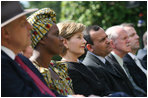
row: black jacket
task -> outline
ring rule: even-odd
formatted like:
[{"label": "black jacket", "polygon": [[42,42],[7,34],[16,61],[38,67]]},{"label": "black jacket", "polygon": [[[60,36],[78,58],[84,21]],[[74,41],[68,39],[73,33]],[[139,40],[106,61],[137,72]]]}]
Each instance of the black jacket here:
[{"label": "black jacket", "polygon": [[[125,54],[125,57],[123,59],[125,64],[126,64],[131,76],[133,77],[133,79],[137,85],[147,92],[147,78],[142,70],[137,66],[135,62],[128,53],[126,56]],[[142,62],[141,60],[141,64],[144,65]]]},{"label": "black jacket", "polygon": [[[42,94],[30,76],[13,60],[6,54],[2,51],[1,52],[1,96],[4,97],[32,97],[30,96],[37,97],[46,97],[50,96],[51,98],[51,95],[46,94]],[[21,55],[18,56],[22,59],[22,60],[36,75],[47,85],[43,77],[40,73],[30,61],[25,57]],[[53,91],[57,96],[60,96],[57,92]]]},{"label": "black jacket", "polygon": [[102,79],[98,80],[94,73],[90,70],[84,65],[82,63],[70,62],[66,62],[68,65],[68,74],[72,80],[74,92],[77,94],[82,94],[86,96],[87,96],[92,94],[101,96],[105,96],[109,94],[108,90],[105,87],[105,85],[102,85],[100,81],[102,81],[100,80]]},{"label": "black jacket", "polygon": [[88,67],[95,73],[98,78],[103,80],[102,84],[105,85],[107,85],[107,88],[110,89],[110,92],[117,92],[121,91],[126,93],[130,95],[131,96],[135,96],[132,91],[132,86],[129,81],[125,80],[122,75],[123,74],[119,72],[121,71],[118,71],[116,67],[115,68],[112,64],[108,63],[111,61],[107,62],[107,64],[102,63],[97,57],[93,55],[88,52],[86,56],[83,61],[83,65],[84,64]]}]

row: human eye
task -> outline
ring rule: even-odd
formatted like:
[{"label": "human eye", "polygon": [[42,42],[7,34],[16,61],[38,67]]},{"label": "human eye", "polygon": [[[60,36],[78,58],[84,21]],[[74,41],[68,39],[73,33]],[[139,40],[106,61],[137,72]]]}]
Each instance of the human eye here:
[{"label": "human eye", "polygon": [[57,37],[59,37],[59,32],[57,31],[54,35]]},{"label": "human eye", "polygon": [[132,37],[135,35],[133,34],[131,35],[129,36]]},{"label": "human eye", "polygon": [[77,36],[78,39],[81,39],[81,36]]}]

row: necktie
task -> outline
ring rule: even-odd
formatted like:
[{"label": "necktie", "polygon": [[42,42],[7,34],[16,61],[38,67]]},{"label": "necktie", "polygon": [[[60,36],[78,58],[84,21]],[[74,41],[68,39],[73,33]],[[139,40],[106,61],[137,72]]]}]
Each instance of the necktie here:
[{"label": "necktie", "polygon": [[15,60],[19,65],[20,63],[20,67],[25,70],[28,74],[33,80],[37,86],[40,90],[42,94],[46,94],[46,93],[51,95],[52,96],[56,97],[54,93],[42,82],[39,78],[28,66],[23,63],[23,61],[18,57],[20,56],[16,56]]}]

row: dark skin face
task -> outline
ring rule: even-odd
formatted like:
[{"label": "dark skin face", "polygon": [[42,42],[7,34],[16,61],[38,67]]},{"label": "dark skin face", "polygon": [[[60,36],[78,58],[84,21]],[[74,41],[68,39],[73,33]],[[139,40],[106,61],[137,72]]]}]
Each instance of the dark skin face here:
[{"label": "dark skin face", "polygon": [[44,44],[45,51],[46,49],[48,53],[52,55],[54,55],[59,54],[60,50],[61,41],[60,40],[59,32],[58,28],[55,24],[49,29],[51,30],[47,33],[46,37],[45,35],[43,39],[44,43]]},{"label": "dark skin face", "polygon": [[35,57],[37,62],[42,66],[46,68],[48,68],[49,65],[52,57],[57,54],[59,54],[60,50],[60,46],[62,42],[63,41],[60,41],[59,31],[57,26],[56,25],[55,23],[50,29],[48,33],[44,36],[42,40],[40,40],[36,48],[36,49],[39,53],[40,54],[36,57]]}]

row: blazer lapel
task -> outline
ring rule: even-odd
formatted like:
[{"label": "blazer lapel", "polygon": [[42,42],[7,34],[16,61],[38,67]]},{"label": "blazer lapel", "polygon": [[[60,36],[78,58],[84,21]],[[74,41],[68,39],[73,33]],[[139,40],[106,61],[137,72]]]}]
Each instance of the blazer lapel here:
[{"label": "blazer lapel", "polygon": [[88,68],[84,65],[80,63],[76,64],[75,63],[75,68],[80,71],[80,73],[84,75],[86,77],[90,79],[94,79],[97,80],[97,78],[95,74]]},{"label": "blazer lapel", "polygon": [[116,68],[113,66],[106,60],[106,63],[104,65],[105,69],[107,70],[114,75],[120,78],[122,77],[118,74],[118,73]]},{"label": "blazer lapel", "polygon": [[119,64],[113,55],[110,53],[106,58],[110,63],[111,61],[111,63],[114,67],[117,73],[121,75],[123,78],[123,76],[126,77],[127,77],[127,76],[124,71]]},{"label": "blazer lapel", "polygon": [[[100,66],[103,67],[103,69],[104,69],[113,75],[118,77],[121,77],[114,70],[110,65],[109,63],[108,64],[105,64],[98,58],[97,57],[89,53],[89,57],[91,57],[93,61],[96,62],[97,64],[96,66],[98,67]],[[98,66],[97,66],[98,65]]]},{"label": "blazer lapel", "polygon": [[2,51],[2,53],[1,51],[2,55],[6,56],[10,61],[12,67],[13,66],[14,67],[21,77],[24,77],[22,78],[27,80],[30,81],[34,82],[33,81],[24,70],[20,67],[18,63],[11,59],[7,54]]},{"label": "blazer lapel", "polygon": [[139,59],[139,60],[141,63],[141,64],[146,71],[147,69],[147,67],[142,60]]}]

